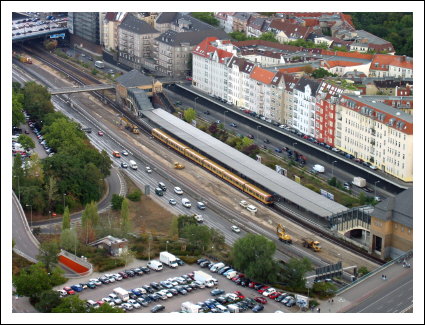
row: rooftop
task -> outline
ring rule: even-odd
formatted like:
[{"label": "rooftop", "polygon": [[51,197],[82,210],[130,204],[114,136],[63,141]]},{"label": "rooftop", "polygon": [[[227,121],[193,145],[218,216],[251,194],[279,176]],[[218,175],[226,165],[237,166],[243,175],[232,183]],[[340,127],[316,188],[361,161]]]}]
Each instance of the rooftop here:
[{"label": "rooftop", "polygon": [[153,78],[149,76],[144,75],[139,71],[134,69],[129,72],[124,74],[117,78],[116,79],[117,83],[118,83],[128,88],[141,86],[148,85],[152,85],[153,81]]},{"label": "rooftop", "polygon": [[138,34],[149,34],[160,33],[160,32],[151,26],[151,25],[144,21],[135,17],[135,16],[130,13],[126,15],[126,16],[119,26],[119,28],[124,30]]}]

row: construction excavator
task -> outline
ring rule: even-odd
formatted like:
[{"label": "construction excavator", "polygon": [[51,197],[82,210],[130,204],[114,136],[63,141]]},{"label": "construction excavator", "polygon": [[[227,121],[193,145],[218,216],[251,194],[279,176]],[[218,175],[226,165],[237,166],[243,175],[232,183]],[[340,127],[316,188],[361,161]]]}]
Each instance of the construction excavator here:
[{"label": "construction excavator", "polygon": [[279,240],[285,243],[291,244],[292,242],[292,237],[288,234],[286,233],[286,229],[281,225],[283,224],[278,224],[277,227],[277,233]]},{"label": "construction excavator", "polygon": [[126,129],[135,134],[139,134],[139,128],[135,125],[130,122],[124,117],[121,118],[121,119],[124,124]]},{"label": "construction excavator", "polygon": [[174,162],[174,168],[177,169],[184,169],[185,167],[184,165],[178,162]]}]

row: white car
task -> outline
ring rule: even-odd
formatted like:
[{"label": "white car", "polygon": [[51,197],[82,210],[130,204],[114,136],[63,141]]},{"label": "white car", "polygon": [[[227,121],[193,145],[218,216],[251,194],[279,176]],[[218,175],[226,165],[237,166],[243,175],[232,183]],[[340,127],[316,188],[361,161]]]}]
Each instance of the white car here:
[{"label": "white car", "polygon": [[333,149],[332,147],[332,151],[337,152],[341,151],[340,150],[340,149],[334,147]]},{"label": "white car", "polygon": [[102,285],[102,283],[99,279],[95,278],[93,278],[88,281],[91,282],[95,283],[96,286],[98,286]]},{"label": "white car", "polygon": [[232,231],[236,233],[240,233],[240,229],[236,226],[234,225],[233,224],[231,228],[232,230]]},{"label": "white car", "polygon": [[182,195],[183,193],[182,189],[179,187],[174,187],[174,192],[179,195]]},{"label": "white car", "polygon": [[249,205],[245,208],[250,212],[256,213],[257,212],[257,208],[253,205]]},{"label": "white car", "polygon": [[159,291],[155,293],[160,296],[162,300],[164,300],[168,299],[167,295],[162,291]]},{"label": "white car", "polygon": [[111,293],[110,295],[109,293],[109,298],[113,299],[111,300],[116,304],[114,305],[118,305],[122,304],[122,300],[115,294]]},{"label": "white car", "polygon": [[167,297],[168,298],[174,297],[173,296],[173,294],[169,292],[167,291],[169,290],[161,290],[160,292],[166,295]]},{"label": "white car", "polygon": [[127,156],[128,156],[128,152],[126,150],[122,150],[122,155]]},{"label": "white car", "polygon": [[279,128],[285,129],[284,128],[287,126],[283,124],[282,124],[278,126],[280,127]]},{"label": "white car", "polygon": [[128,311],[133,310],[133,308],[134,308],[132,304],[128,303],[124,303],[122,304],[123,308]]},{"label": "white car", "polygon": [[133,299],[130,299],[126,302],[132,305],[133,307],[133,308],[137,309],[141,308],[141,306],[137,301]]},{"label": "white car", "polygon": [[267,290],[263,292],[263,296],[266,296],[267,297],[271,294],[276,292],[276,289],[272,288],[271,288],[267,289]]},{"label": "white car", "polygon": [[178,204],[176,203],[178,202],[174,199],[170,199],[169,202],[169,204],[174,205]]},{"label": "white car", "polygon": [[59,292],[60,296],[60,297],[64,297],[67,296],[67,292],[65,290],[61,289],[60,290],[56,290]]},{"label": "white car", "polygon": [[150,167],[148,166],[146,166],[145,170],[146,168],[146,172],[151,173],[152,173],[152,171]]},{"label": "white car", "polygon": [[102,301],[109,304],[111,306],[115,306],[115,304],[111,298],[107,297],[103,298],[102,297]]},{"label": "white car", "polygon": [[369,167],[374,170],[378,169],[376,166],[372,165],[369,166]]},{"label": "white car", "polygon": [[191,207],[191,203],[187,198],[183,198],[182,201],[182,205],[187,208],[190,208]]},{"label": "white car", "polygon": [[180,284],[174,279],[176,278],[170,278],[166,280],[169,282],[174,286],[176,286]]},{"label": "white car", "polygon": [[242,207],[246,208],[248,206],[248,202],[244,200],[241,200],[243,201],[239,201],[241,202],[239,203]]},{"label": "white car", "polygon": [[121,275],[117,274],[113,274],[112,276],[116,279],[114,280],[121,281],[123,279]]}]

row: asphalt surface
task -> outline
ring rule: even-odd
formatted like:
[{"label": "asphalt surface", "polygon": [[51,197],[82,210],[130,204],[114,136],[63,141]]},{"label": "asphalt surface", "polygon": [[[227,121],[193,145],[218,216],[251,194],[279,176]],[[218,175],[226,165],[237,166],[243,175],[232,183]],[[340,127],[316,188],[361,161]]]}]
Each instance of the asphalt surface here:
[{"label": "asphalt surface", "polygon": [[[107,284],[103,284],[95,289],[86,289],[78,293],[81,299],[98,301],[112,293],[113,289],[117,287],[121,287],[127,290],[133,289],[144,285],[148,285],[152,282],[159,282],[191,272],[195,270],[201,270],[211,275],[218,280],[218,288],[225,290],[225,293],[236,291],[240,291],[246,297],[253,298],[263,296],[253,289],[242,287],[235,284],[223,276],[216,273],[210,272],[208,269],[200,268],[197,264],[191,265],[186,264],[175,269],[168,268],[164,264],[164,269],[159,272],[152,271],[148,274],[141,276],[137,276],[113,283]],[[179,311],[183,302],[189,301],[195,303],[214,298],[210,293],[213,288],[195,289],[186,295],[179,295],[163,300],[153,302],[146,307],[130,311],[128,313],[144,313],[149,312],[152,307],[157,304],[161,304],[165,306],[165,312]],[[286,312],[299,312],[299,307],[287,307],[280,303],[266,297],[267,301],[262,312],[272,313],[278,310]],[[62,289],[62,287],[85,282],[92,278],[102,275],[95,273],[91,275],[77,280],[70,280],[65,284],[61,286],[55,287],[55,289]],[[126,268],[141,266],[146,266],[146,261],[135,261]],[[114,273],[125,270],[121,268],[104,273]],[[249,309],[246,313],[253,313]]]}]

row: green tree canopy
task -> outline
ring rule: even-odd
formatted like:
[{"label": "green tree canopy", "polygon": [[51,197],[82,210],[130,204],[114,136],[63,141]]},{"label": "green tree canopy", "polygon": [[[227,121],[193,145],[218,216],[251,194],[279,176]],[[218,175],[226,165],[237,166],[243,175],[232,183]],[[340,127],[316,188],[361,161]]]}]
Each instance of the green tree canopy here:
[{"label": "green tree canopy", "polygon": [[252,234],[248,234],[234,243],[232,251],[233,264],[235,268],[246,274],[248,277],[257,281],[268,282],[275,281],[277,275],[278,267],[277,263],[273,258],[276,248],[275,243],[261,235]]},{"label": "green tree canopy", "polygon": [[80,299],[78,295],[73,295],[69,296],[63,297],[60,304],[54,308],[52,310],[53,313],[83,313],[87,312],[87,308],[86,303],[85,301]]},{"label": "green tree canopy", "polygon": [[21,270],[18,275],[13,276],[12,280],[13,284],[16,289],[16,293],[23,296],[34,297],[36,296],[36,294],[41,292],[52,288],[50,281],[49,276],[42,262],[40,262]]},{"label": "green tree canopy", "polygon": [[184,111],[184,118],[186,122],[191,123],[196,117],[196,112],[193,108],[189,108]]},{"label": "green tree canopy", "polygon": [[61,239],[61,247],[66,250],[72,252],[73,252],[78,244],[78,237],[76,232],[75,229],[71,229],[67,228],[62,230],[61,236],[60,241]]},{"label": "green tree canopy", "polygon": [[122,202],[121,211],[121,219],[120,223],[121,227],[121,231],[125,237],[130,230],[131,228],[129,217],[128,199],[124,199]]},{"label": "green tree canopy", "polygon": [[16,127],[25,122],[25,118],[23,112],[23,102],[24,96],[19,88],[14,88],[12,94],[12,126]]},{"label": "green tree canopy", "polygon": [[22,146],[25,150],[31,149],[35,148],[35,144],[33,140],[28,136],[24,134],[21,134],[17,139],[18,141]]},{"label": "green tree canopy", "polygon": [[219,21],[215,18],[213,13],[211,12],[192,12],[191,15],[192,16],[204,22],[213,26],[219,26]]},{"label": "green tree canopy", "polygon": [[66,206],[64,210],[63,218],[62,223],[62,230],[70,229],[71,223],[70,225],[71,218],[70,220],[70,215],[69,208]]},{"label": "green tree canopy", "polygon": [[104,303],[98,308],[90,308],[89,312],[92,313],[125,313],[125,311],[120,308],[117,308],[106,303]]},{"label": "green tree canopy", "polygon": [[50,100],[51,96],[47,90],[47,88],[33,81],[31,81],[26,83],[23,91],[24,95],[24,99],[23,103],[26,110],[38,120],[42,120],[45,115],[54,111],[53,105]]},{"label": "green tree canopy", "polygon": [[40,293],[38,300],[40,300],[35,304],[35,308],[41,312],[45,313],[49,313],[51,312],[53,308],[57,307],[61,302],[60,293],[56,290],[46,290]]},{"label": "green tree canopy", "polygon": [[300,259],[293,258],[287,263],[285,264],[282,272],[282,276],[283,280],[288,286],[294,290],[301,290],[305,288],[306,281],[304,277],[307,272],[313,269],[311,261],[305,257]]},{"label": "green tree canopy", "polygon": [[45,241],[40,243],[40,248],[38,256],[37,254],[37,259],[42,262],[45,266],[47,271],[50,272],[53,264],[57,263],[58,255],[60,251],[60,246],[58,242],[53,240],[51,241]]}]

